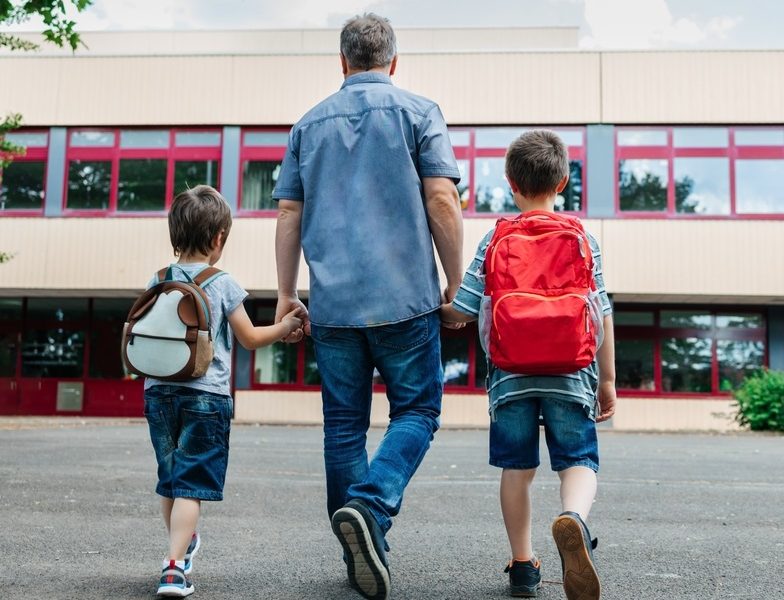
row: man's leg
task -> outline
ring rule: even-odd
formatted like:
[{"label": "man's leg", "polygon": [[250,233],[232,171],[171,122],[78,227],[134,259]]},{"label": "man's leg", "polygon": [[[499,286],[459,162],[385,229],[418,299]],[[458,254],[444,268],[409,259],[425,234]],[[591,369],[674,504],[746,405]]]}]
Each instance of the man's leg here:
[{"label": "man's leg", "polygon": [[316,358],[322,381],[322,392],[324,423],[324,454],[327,490],[327,507],[330,518],[347,501],[346,492],[352,484],[364,480],[368,470],[368,461],[366,447],[366,435],[370,420],[373,368],[366,339],[361,329],[324,327],[313,325],[312,330]]}]

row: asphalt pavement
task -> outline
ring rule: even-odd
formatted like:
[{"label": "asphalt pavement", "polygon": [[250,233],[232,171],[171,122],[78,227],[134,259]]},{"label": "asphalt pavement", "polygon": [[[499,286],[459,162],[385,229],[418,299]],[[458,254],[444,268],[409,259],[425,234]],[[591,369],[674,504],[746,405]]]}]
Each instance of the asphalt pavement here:
[{"label": "asphalt pavement", "polygon": [[[784,437],[765,435],[628,434],[600,432],[600,492],[588,525],[600,541],[596,557],[606,599],[784,599]],[[167,546],[155,491],[155,462],[144,422],[66,419],[0,419],[0,599],[154,599],[160,562]],[[205,504],[200,530],[203,542],[193,573],[197,599],[360,599],[347,585],[340,547],[330,530],[326,514],[320,428],[234,426],[224,502]],[[450,599],[500,599],[508,597],[503,569],[509,553],[497,496],[500,471],[487,465],[487,431],[441,431],[406,494],[402,511],[389,535],[392,587],[391,600]],[[559,559],[549,533],[550,521],[559,511],[557,476],[551,472],[543,445],[543,465],[534,484],[534,546],[543,564],[543,600],[563,600]],[[384,431],[371,430],[370,445],[375,445]]]}]

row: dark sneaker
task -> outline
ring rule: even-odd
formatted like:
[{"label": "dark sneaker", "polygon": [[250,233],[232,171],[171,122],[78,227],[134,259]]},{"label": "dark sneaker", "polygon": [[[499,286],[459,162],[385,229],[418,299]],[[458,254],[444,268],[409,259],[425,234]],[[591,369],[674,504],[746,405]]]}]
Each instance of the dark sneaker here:
[{"label": "dark sneaker", "polygon": [[390,580],[385,551],[384,533],[367,507],[361,500],[351,500],[343,507],[335,512],[332,518],[332,529],[343,547],[349,581],[353,588],[370,600],[386,600],[389,594]]},{"label": "dark sneaker", "polygon": [[169,565],[163,568],[157,593],[158,596],[175,597],[185,597],[194,593],[195,589],[192,583],[187,578],[183,569],[177,566],[174,560],[170,560]]},{"label": "dark sneaker", "polygon": [[184,573],[187,575],[191,573],[193,569],[192,559],[196,554],[200,547],[200,535],[196,532],[192,535],[192,539],[188,547],[184,558],[185,564]]},{"label": "dark sneaker", "polygon": [[538,591],[541,587],[541,565],[539,560],[534,557],[528,561],[513,561],[508,564],[504,571],[509,574],[510,591],[510,595],[514,597],[538,597]]},{"label": "dark sneaker", "polygon": [[601,586],[594,564],[592,551],[597,545],[597,539],[591,540],[588,528],[578,514],[573,512],[564,512],[553,521],[552,532],[562,562],[563,582],[565,593],[568,600],[599,600],[601,593]]}]

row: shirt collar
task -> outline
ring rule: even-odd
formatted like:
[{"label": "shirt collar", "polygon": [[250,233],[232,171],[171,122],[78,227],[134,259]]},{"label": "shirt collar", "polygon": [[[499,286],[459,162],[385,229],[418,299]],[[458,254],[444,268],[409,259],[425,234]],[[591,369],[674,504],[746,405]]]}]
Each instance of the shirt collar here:
[{"label": "shirt collar", "polygon": [[368,71],[370,72],[363,72],[352,75],[345,79],[340,89],[350,85],[366,83],[373,83],[392,84],[391,77],[384,73]]}]

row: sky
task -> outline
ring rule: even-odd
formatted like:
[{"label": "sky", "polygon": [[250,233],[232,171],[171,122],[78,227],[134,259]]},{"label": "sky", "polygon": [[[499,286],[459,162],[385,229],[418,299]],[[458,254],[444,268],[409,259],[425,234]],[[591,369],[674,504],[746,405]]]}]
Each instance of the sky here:
[{"label": "sky", "polygon": [[[81,31],[169,29],[199,30],[224,29],[339,27],[349,17],[369,10],[389,18],[395,27],[562,26],[580,27],[580,46],[586,49],[707,48],[756,49],[784,49],[784,1],[779,0],[333,0],[152,0],[95,0],[93,6],[75,18]],[[35,30],[37,24],[33,21],[13,29]]]}]

